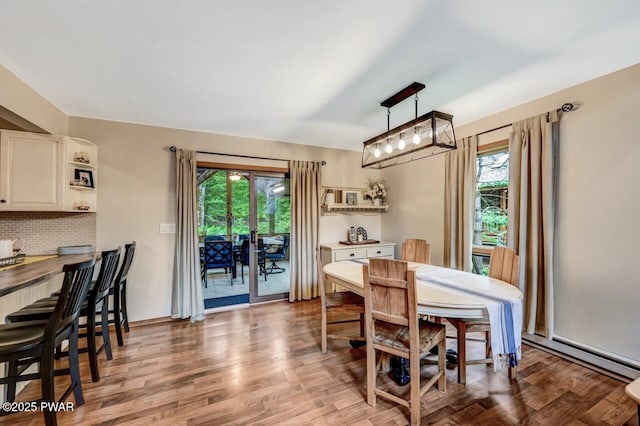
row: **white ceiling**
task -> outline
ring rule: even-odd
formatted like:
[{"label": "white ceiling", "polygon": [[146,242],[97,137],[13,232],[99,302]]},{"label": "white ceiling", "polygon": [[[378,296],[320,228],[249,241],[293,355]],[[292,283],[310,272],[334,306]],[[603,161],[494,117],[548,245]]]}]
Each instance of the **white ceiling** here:
[{"label": "white ceiling", "polygon": [[[357,150],[363,141],[386,129],[386,111],[378,103],[415,80],[428,85],[420,94],[420,114],[435,109],[453,114],[457,126],[613,71],[640,62],[640,0],[495,1],[448,0],[368,0],[354,1],[248,0],[208,1],[160,0],[58,1],[4,0],[0,4],[0,62],[69,115],[89,117]],[[392,109],[392,127],[413,117],[413,101],[407,100]]]}]

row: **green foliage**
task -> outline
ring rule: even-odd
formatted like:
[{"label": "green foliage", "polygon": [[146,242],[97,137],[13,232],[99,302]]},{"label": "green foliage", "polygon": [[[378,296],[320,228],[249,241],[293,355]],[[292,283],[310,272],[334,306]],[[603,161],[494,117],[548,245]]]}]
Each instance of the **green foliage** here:
[{"label": "green foliage", "polygon": [[[230,210],[231,234],[249,234],[250,230],[249,193],[249,182],[244,178],[234,182],[228,180],[226,171],[218,170],[198,186],[198,210],[199,224],[198,231],[199,235],[227,235],[228,231],[227,226],[228,212],[227,185],[231,185],[231,197],[229,201]],[[270,231],[270,216],[267,195],[263,192],[259,192],[257,197],[258,234],[279,233],[290,233],[290,197],[281,195],[275,197],[274,222],[274,229]]]}]

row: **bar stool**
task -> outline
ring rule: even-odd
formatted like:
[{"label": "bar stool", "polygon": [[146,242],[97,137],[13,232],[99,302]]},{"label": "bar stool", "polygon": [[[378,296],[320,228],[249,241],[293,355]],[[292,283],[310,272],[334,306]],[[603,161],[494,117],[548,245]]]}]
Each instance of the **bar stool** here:
[{"label": "bar stool", "polygon": [[109,311],[113,316],[113,320],[109,320],[109,324],[114,324],[118,345],[123,346],[124,344],[122,332],[123,327],[128,334],[129,330],[129,325],[128,321],[126,288],[127,286],[127,276],[134,257],[136,242],[125,244],[125,252],[121,266],[109,294],[113,295],[114,309]]},{"label": "bar stool", "polygon": [[[108,320],[108,299],[110,288],[112,287],[119,259],[120,249],[101,252],[101,266],[97,280],[90,288],[88,295],[82,306],[80,317],[86,317],[86,323],[78,325],[81,331],[77,337],[86,338],[87,347],[79,349],[79,353],[88,353],[90,368],[93,382],[100,380],[97,357],[104,349],[108,360],[112,359],[111,347],[109,335]],[[37,320],[47,320],[53,312],[58,296],[53,296],[48,298],[41,299],[7,316],[6,321],[12,323]],[[103,341],[99,348],[96,344],[96,315],[100,315],[100,335]],[[59,355],[66,356],[67,352],[60,352]]]},{"label": "bar stool", "polygon": [[[0,325],[0,362],[8,363],[8,376],[0,378],[0,384],[6,385],[6,401],[11,402],[15,401],[16,384],[20,381],[41,379],[42,399],[48,402],[55,402],[54,375],[70,375],[71,383],[59,401],[64,401],[73,391],[77,405],[84,405],[78,359],[78,317],[89,288],[95,264],[95,259],[80,263],[65,265],[63,269],[64,277],[61,292],[52,315],[45,321],[29,321]],[[54,349],[67,339],[69,340],[69,368],[54,370]],[[56,411],[44,409],[43,412],[46,426],[57,425]],[[39,362],[39,372],[30,374],[22,374],[30,365]],[[2,411],[1,415],[10,414]]]}]

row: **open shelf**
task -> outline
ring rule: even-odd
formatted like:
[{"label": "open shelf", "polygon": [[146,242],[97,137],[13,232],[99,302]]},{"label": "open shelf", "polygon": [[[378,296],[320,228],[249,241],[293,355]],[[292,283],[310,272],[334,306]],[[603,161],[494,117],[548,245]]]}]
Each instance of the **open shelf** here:
[{"label": "open shelf", "polygon": [[378,206],[370,205],[358,205],[336,204],[332,204],[328,205],[322,205],[322,212],[365,212],[376,213],[387,212],[389,207],[388,205],[382,205]]},{"label": "open shelf", "polygon": [[[365,188],[347,187],[323,186],[321,212],[324,214],[338,213],[355,214],[359,213],[366,214],[375,214],[388,212],[389,204],[377,205],[373,205],[369,199],[364,199],[363,194],[367,189]],[[345,200],[352,199],[356,204],[347,204]],[[328,193],[331,197],[331,201],[335,200],[336,202],[328,202]]]},{"label": "open shelf", "polygon": [[86,163],[70,161],[68,163],[71,165],[76,167],[77,168],[81,168],[94,169],[96,168],[94,164],[90,163]]}]

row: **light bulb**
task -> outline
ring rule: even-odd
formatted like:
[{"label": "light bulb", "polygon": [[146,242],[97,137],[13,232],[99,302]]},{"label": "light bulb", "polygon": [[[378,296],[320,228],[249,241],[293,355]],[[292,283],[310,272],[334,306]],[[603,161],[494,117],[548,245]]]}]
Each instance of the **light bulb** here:
[{"label": "light bulb", "polygon": [[374,151],[374,156],[375,158],[379,158],[381,154],[380,150],[378,149],[380,148],[376,148]]},{"label": "light bulb", "polygon": [[385,151],[388,155],[389,154],[392,152],[393,148],[389,141],[387,141],[387,143],[385,147]]},{"label": "light bulb", "polygon": [[416,133],[414,134],[412,139],[413,143],[413,144],[418,145],[420,143],[421,139],[419,135],[416,130]]},{"label": "light bulb", "polygon": [[403,150],[405,147],[405,142],[402,136],[401,136],[398,143],[398,148],[399,150]]}]

